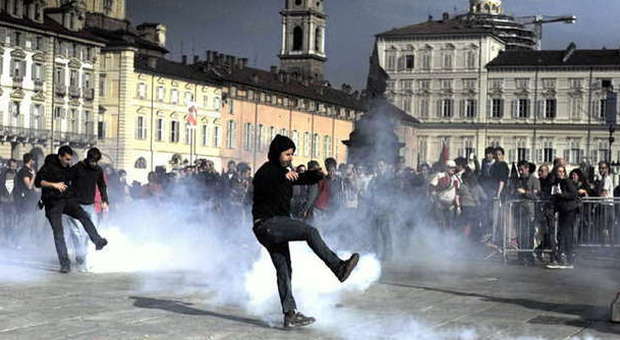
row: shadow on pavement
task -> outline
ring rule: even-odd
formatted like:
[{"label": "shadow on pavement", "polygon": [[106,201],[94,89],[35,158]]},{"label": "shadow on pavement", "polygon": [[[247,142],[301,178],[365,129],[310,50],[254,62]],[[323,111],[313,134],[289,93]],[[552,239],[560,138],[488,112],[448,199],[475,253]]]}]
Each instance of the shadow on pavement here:
[{"label": "shadow on pavement", "polygon": [[[492,302],[518,305],[530,309],[567,314],[572,314],[581,318],[574,320],[563,320],[563,324],[595,330],[601,332],[615,334],[620,334],[620,325],[612,323],[608,321],[609,307],[605,306],[599,306],[586,304],[556,303],[533,300],[521,298],[512,298],[498,297],[474,293],[457,291],[446,289],[382,281],[380,283],[390,286],[394,286],[418,289],[461,296],[479,298]],[[529,323],[543,323],[536,321],[541,317],[536,317]]]},{"label": "shadow on pavement", "polygon": [[267,323],[260,320],[253,319],[218,313],[191,307],[193,304],[180,301],[160,299],[135,296],[129,296],[130,299],[134,300],[134,306],[139,308],[158,309],[175,313],[188,315],[209,316],[236,322],[244,323],[264,328],[277,329],[277,328],[272,327]]}]

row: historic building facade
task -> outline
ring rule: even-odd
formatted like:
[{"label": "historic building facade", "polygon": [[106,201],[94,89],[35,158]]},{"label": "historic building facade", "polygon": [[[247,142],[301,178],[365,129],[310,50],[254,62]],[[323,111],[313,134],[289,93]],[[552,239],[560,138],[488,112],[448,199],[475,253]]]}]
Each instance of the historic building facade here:
[{"label": "historic building facade", "polygon": [[47,8],[45,1],[5,0],[0,2],[0,51],[2,58],[0,81],[0,157],[21,159],[23,153],[32,151],[41,165],[44,155],[60,145],[67,144],[74,146],[79,152],[96,143],[96,122],[99,115],[97,89],[97,72],[100,50],[104,45],[101,39],[85,30],[84,8],[73,4],[51,9]]},{"label": "historic building facade", "polygon": [[[477,155],[482,158],[485,147],[495,145],[505,147],[509,162],[524,159],[537,162],[550,162],[556,157],[564,157],[572,165],[576,165],[586,158],[596,161],[609,158],[608,132],[604,122],[605,99],[610,85],[617,84],[620,74],[620,53],[616,50],[579,50],[572,44],[562,51],[535,51],[523,45],[509,47],[497,31],[471,24],[472,16],[483,15],[487,18],[503,13],[501,1],[471,0],[469,19],[451,18],[445,13],[441,20],[434,20],[390,31],[377,35],[376,47],[379,63],[389,76],[387,94],[392,102],[421,121],[417,130],[417,163],[435,162],[444,148],[449,150],[450,157]],[[618,150],[615,145],[612,154],[614,159]]]}]

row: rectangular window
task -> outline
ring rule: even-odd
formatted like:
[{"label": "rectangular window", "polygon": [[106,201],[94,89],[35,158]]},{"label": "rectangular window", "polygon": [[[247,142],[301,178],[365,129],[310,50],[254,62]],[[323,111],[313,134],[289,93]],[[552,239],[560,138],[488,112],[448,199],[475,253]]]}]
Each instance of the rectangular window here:
[{"label": "rectangular window", "polygon": [[85,133],[90,136],[94,135],[95,131],[94,130],[94,123],[91,111],[86,110],[85,112],[84,110],[84,121]]},{"label": "rectangular window", "polygon": [[450,79],[441,79],[440,81],[441,89],[448,90],[452,89],[452,80]]},{"label": "rectangular window", "polygon": [[312,141],[313,153],[313,157],[315,158],[319,158],[320,156],[320,139],[319,134],[314,133]]},{"label": "rectangular window", "polygon": [[432,57],[430,53],[427,53],[423,55],[423,63],[422,68],[425,70],[430,70],[431,68],[431,59]]},{"label": "rectangular window", "polygon": [[529,150],[526,148],[520,147],[518,148],[517,149],[517,161],[525,160],[526,161],[530,161],[529,158]]},{"label": "rectangular window", "polygon": [[163,140],[165,131],[164,130],[164,120],[160,118],[158,120],[157,118],[156,129],[156,141],[161,141]]},{"label": "rectangular window", "polygon": [[228,149],[232,149],[236,148],[236,122],[233,120],[229,120],[227,123],[227,147]]},{"label": "rectangular window", "polygon": [[70,73],[70,84],[68,84],[72,87],[78,87],[79,85],[78,71],[76,70],[71,70]]},{"label": "rectangular window", "polygon": [[71,109],[70,111],[69,124],[70,124],[69,131],[73,133],[79,133],[78,116],[78,111],[75,109]]},{"label": "rectangular window", "polygon": [[502,99],[493,99],[492,102],[492,110],[491,117],[494,118],[503,118],[504,104],[504,100]]},{"label": "rectangular window", "polygon": [[192,101],[193,103],[193,93],[189,92],[185,92],[184,99],[184,104],[187,105],[189,105]]},{"label": "rectangular window", "polygon": [[179,99],[179,95],[178,90],[174,89],[172,89],[171,94],[171,103],[174,104],[178,104]]},{"label": "rectangular window", "polygon": [[251,142],[252,140],[250,134],[251,136],[251,123],[245,123],[244,125],[244,129],[243,134],[244,132],[243,139],[243,149],[246,151],[250,151],[251,146]]},{"label": "rectangular window", "polygon": [[99,79],[99,96],[102,97],[106,96],[106,74],[100,74]]},{"label": "rectangular window", "polygon": [[548,119],[552,119],[556,118],[556,111],[557,103],[556,99],[546,99],[545,102],[545,118]]},{"label": "rectangular window", "polygon": [[137,118],[136,131],[136,139],[142,140],[146,139],[146,120],[144,116],[138,116]]},{"label": "rectangular window", "polygon": [[386,56],[386,70],[391,71],[395,70],[396,68],[396,54],[392,52],[388,52]]},{"label": "rectangular window", "polygon": [[420,100],[420,117],[423,118],[428,118],[430,113],[429,114],[430,108],[430,100],[427,98],[429,97],[425,97]]},{"label": "rectangular window", "polygon": [[451,70],[453,67],[453,58],[452,54],[444,54],[443,59],[443,68],[449,70]]},{"label": "rectangular window", "polygon": [[146,84],[142,83],[140,83],[138,84],[137,93],[137,97],[140,99],[146,99],[147,93],[147,88]]},{"label": "rectangular window", "polygon": [[92,87],[92,74],[88,72],[85,72],[84,74],[83,87],[86,89],[91,89]]},{"label": "rectangular window", "polygon": [[100,140],[105,139],[106,134],[105,129],[105,122],[101,121],[98,122],[97,133],[97,138]]},{"label": "rectangular window", "polygon": [[178,143],[180,139],[180,125],[179,121],[172,121],[171,123],[170,136],[170,142],[173,143]]},{"label": "rectangular window", "polygon": [[406,96],[404,97],[403,98],[403,110],[408,113],[411,112],[411,97],[407,96]]},{"label": "rectangular window", "polygon": [[164,102],[165,98],[165,88],[160,86],[157,90],[157,101],[160,102]]},{"label": "rectangular window", "polygon": [[600,111],[599,109],[600,115],[600,119],[604,120],[606,117],[607,100],[605,99],[601,99],[600,102]]},{"label": "rectangular window", "polygon": [[477,107],[476,102],[476,100],[472,99],[469,99],[465,101],[465,117],[468,118],[474,118],[476,115]]},{"label": "rectangular window", "polygon": [[529,118],[529,99],[519,99],[518,102],[518,118]]},{"label": "rectangular window", "polygon": [[213,146],[216,147],[220,147],[221,145],[221,131],[220,127],[216,125],[215,127],[214,125],[214,139]]},{"label": "rectangular window", "polygon": [[43,79],[43,65],[39,63],[34,63],[32,69],[32,79],[36,81],[42,81]]},{"label": "rectangular window", "polygon": [[409,70],[413,70],[414,68],[415,62],[414,62],[415,60],[413,55],[408,55],[404,58],[406,58],[406,62],[405,60],[406,65],[406,69]]},{"label": "rectangular window", "polygon": [[209,133],[208,129],[209,129],[208,125],[202,125],[202,144],[203,146],[207,146],[209,145],[208,140],[209,142]]},{"label": "rectangular window", "polygon": [[453,114],[453,100],[451,99],[445,99],[441,100],[441,117],[444,118],[452,118]]}]

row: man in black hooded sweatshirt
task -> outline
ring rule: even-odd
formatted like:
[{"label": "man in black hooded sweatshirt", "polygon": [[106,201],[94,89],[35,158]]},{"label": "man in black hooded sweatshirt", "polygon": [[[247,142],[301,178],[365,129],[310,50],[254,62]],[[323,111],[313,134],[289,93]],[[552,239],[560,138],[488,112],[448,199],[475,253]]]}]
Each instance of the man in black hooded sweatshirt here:
[{"label": "man in black hooded sweatshirt", "polygon": [[70,183],[75,179],[74,172],[70,167],[74,152],[69,146],[63,146],[58,149],[58,154],[51,154],[46,157],[44,164],[35,177],[35,186],[42,189],[42,200],[45,207],[45,213],[52,227],[55,245],[61,267],[60,273],[68,273],[71,269],[71,262],[68,256],[64,235],[62,220],[62,215],[65,214],[80,221],[91,240],[96,246],[97,251],[107,245],[107,240],[99,235],[96,228],[87,214],[80,206],[78,200],[74,198],[74,194]]},{"label": "man in black hooded sweatshirt", "polygon": [[336,254],[327,247],[316,228],[290,217],[290,208],[293,189],[292,185],[310,185],[318,183],[324,176],[319,169],[299,174],[292,169],[291,165],[295,147],[294,142],[287,137],[277,134],[270,146],[268,160],[257,172],[253,180],[253,207],[252,211],[254,223],[253,231],[259,242],[268,250],[277,272],[277,283],[284,316],[284,328],[307,326],[316,320],[311,317],[307,317],[296,311],[296,305],[292,294],[291,279],[292,272],[289,248],[289,241],[306,241],[315,254],[325,263],[342,283],[347,279],[357,264],[360,255],[355,253],[346,261],[341,260]]}]

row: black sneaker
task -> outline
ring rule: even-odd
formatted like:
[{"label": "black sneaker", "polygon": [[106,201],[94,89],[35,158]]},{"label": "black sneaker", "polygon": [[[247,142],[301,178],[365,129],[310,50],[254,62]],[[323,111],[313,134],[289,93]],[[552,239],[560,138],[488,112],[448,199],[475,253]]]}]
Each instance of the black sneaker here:
[{"label": "black sneaker", "polygon": [[98,242],[96,244],[96,250],[100,250],[104,248],[108,243],[108,241],[104,238],[103,238]]},{"label": "black sneaker", "polygon": [[63,264],[63,266],[62,264],[59,272],[64,274],[69,273],[70,273],[71,269],[71,268],[70,264]]},{"label": "black sneaker", "polygon": [[350,275],[353,270],[357,265],[359,260],[359,254],[354,252],[348,260],[344,261],[337,276],[340,282],[344,282]]},{"label": "black sneaker", "polygon": [[307,326],[315,322],[317,320],[312,317],[305,317],[302,313],[296,312],[292,312],[284,314],[284,328],[297,328]]}]

